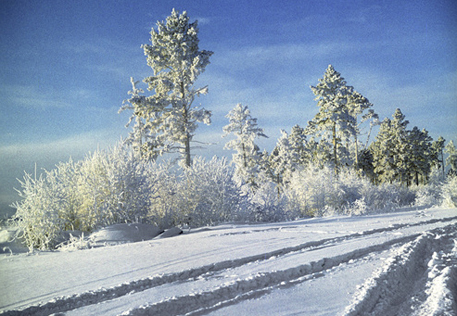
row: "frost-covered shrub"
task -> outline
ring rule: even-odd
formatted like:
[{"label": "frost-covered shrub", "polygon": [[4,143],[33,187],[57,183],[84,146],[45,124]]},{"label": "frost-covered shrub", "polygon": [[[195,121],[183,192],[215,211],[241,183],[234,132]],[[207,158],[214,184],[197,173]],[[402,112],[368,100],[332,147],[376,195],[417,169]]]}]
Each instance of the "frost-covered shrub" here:
[{"label": "frost-covered shrub", "polygon": [[179,186],[180,180],[175,166],[169,161],[163,161],[161,164],[157,163],[151,164],[150,180],[154,185],[154,193],[151,194],[149,211],[147,216],[148,221],[163,229],[178,225],[184,220],[177,210],[180,210]]},{"label": "frost-covered shrub", "polygon": [[457,176],[450,176],[442,186],[442,190],[443,206],[448,207],[457,207]]},{"label": "frost-covered shrub", "polygon": [[193,162],[192,166],[184,169],[179,187],[180,209],[178,210],[185,221],[186,217],[192,226],[210,225],[224,221],[236,219],[240,208],[241,198],[241,193],[233,178],[233,169],[229,167],[225,158],[219,159],[215,157],[208,161],[201,157],[196,157]]},{"label": "frost-covered shrub", "polygon": [[288,218],[286,208],[287,210],[288,199],[282,192],[278,191],[277,184],[270,182],[265,182],[254,192],[250,191],[248,195],[247,194],[249,205],[249,215],[248,219],[251,221],[262,222],[274,222],[287,220]]},{"label": "frost-covered shrub", "polygon": [[442,189],[444,182],[442,171],[438,168],[433,168],[429,176],[428,184],[415,187],[413,189],[415,192],[415,199],[414,206],[423,206],[428,207],[441,205],[443,201],[442,193]]},{"label": "frost-covered shrub", "polygon": [[421,206],[430,207],[435,206],[441,204],[441,186],[438,186],[434,184],[430,184],[426,185],[418,186],[415,191],[415,200],[414,205],[417,206]]},{"label": "frost-covered shrub", "polygon": [[290,201],[299,207],[301,216],[320,216],[324,215],[324,210],[330,208],[336,210],[340,209],[347,204],[346,198],[353,194],[348,189],[347,184],[341,185],[338,180],[333,169],[327,166],[321,168],[310,166],[305,169],[297,172],[291,177],[287,188],[286,193]]},{"label": "frost-covered shrub", "polygon": [[22,200],[14,204],[17,210],[14,217],[14,221],[22,233],[27,246],[31,248],[46,249],[53,248],[61,237],[63,231],[72,230],[90,231],[99,226],[105,226],[113,223],[138,221],[145,218],[149,210],[150,200],[149,195],[154,192],[154,186],[149,174],[151,170],[146,162],[135,159],[129,150],[122,146],[118,146],[110,151],[97,151],[78,163],[71,161],[64,163],[59,163],[52,171],[45,171],[38,179],[26,174],[21,182],[22,190],[18,192]]},{"label": "frost-covered shrub", "polygon": [[155,192],[152,196],[148,218],[155,224],[164,229],[175,226],[186,225],[195,226],[212,225],[223,221],[234,220],[242,220],[241,206],[243,200],[240,189],[233,179],[233,169],[229,167],[225,158],[221,159],[214,157],[208,161],[201,157],[195,157],[191,166],[183,169],[178,169],[169,162],[154,165],[153,172]]},{"label": "frost-covered shrub", "polygon": [[154,184],[149,173],[151,169],[149,164],[143,160],[137,159],[130,150],[120,145],[107,152],[97,151],[93,154],[87,156],[85,160],[81,162],[78,172],[78,190],[82,200],[79,211],[82,224],[81,229],[85,231],[90,231],[97,227],[123,222],[136,222],[146,218],[149,211],[150,201],[149,195],[154,192]]},{"label": "frost-covered shrub", "polygon": [[413,204],[416,196],[413,190],[398,184],[382,184],[378,186],[371,183],[368,178],[358,176],[356,172],[350,169],[341,170],[338,176],[336,176],[333,169],[327,166],[320,168],[311,166],[301,171],[297,172],[291,177],[286,193],[289,199],[288,203],[299,209],[301,216],[319,216],[339,214],[358,215],[375,211],[390,210],[403,206]]},{"label": "frost-covered shrub", "polygon": [[31,249],[47,249],[53,247],[57,238],[58,238],[65,225],[64,220],[59,214],[59,203],[54,203],[60,200],[56,193],[45,177],[33,178],[29,174],[25,174],[23,181],[21,181],[22,191],[18,192],[23,201],[14,204],[17,210],[13,219],[19,227],[23,238],[27,246]]}]

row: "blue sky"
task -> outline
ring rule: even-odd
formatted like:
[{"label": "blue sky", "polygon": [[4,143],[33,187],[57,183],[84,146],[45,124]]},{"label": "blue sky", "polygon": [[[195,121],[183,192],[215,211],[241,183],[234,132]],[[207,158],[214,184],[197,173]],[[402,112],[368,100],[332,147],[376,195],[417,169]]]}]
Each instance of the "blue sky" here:
[{"label": "blue sky", "polygon": [[24,170],[32,172],[36,162],[38,168],[52,168],[58,161],[83,158],[86,153],[113,145],[129,133],[125,126],[129,113],[117,113],[130,88],[130,77],[140,80],[152,74],[140,46],[149,42],[149,32],[158,20],[165,20],[173,8],[187,11],[192,20],[199,20],[200,48],[213,51],[211,63],[197,81],[197,86],[209,85],[209,94],[198,99],[202,106],[213,111],[213,123],[210,127],[202,125],[197,131],[197,140],[218,143],[196,154],[232,156],[230,151],[223,151],[222,126],[228,122],[225,116],[238,102],[248,106],[270,139],[259,141],[261,147],[271,150],[280,134],[280,128],[289,131],[294,124],[304,126],[318,112],[310,86],[316,84],[331,63],[353,87],[370,100],[381,118],[390,117],[399,106],[412,126],[427,129],[435,140],[440,135],[455,142],[457,137],[457,5],[454,0],[368,1],[335,0],[281,1],[274,0],[254,1],[188,1],[128,0],[86,1],[43,0],[39,1],[0,0],[0,127],[0,212],[5,212],[5,206],[17,197],[12,187],[18,185],[16,178],[21,178]]}]

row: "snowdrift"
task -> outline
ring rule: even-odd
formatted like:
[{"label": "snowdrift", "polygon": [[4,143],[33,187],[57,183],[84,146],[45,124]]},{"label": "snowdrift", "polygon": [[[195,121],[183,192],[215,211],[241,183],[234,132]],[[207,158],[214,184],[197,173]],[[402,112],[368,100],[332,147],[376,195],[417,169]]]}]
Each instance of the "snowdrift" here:
[{"label": "snowdrift", "polygon": [[154,225],[135,223],[129,224],[123,223],[125,224],[120,224],[115,224],[101,229],[96,232],[91,234],[89,238],[93,242],[98,245],[109,244],[114,244],[132,242],[136,242],[140,241],[149,240],[164,232],[156,226]]}]

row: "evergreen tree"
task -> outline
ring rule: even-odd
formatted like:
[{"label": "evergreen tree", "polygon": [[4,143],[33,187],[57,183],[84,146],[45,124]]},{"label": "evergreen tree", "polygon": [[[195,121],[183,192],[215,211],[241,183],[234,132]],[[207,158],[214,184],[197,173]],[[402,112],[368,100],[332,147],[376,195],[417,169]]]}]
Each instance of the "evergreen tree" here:
[{"label": "evergreen tree", "polygon": [[181,165],[190,166],[191,162],[191,144],[199,121],[210,125],[211,112],[201,108],[194,107],[193,102],[197,96],[207,93],[207,87],[195,89],[194,84],[198,76],[205,70],[212,52],[204,50],[199,50],[198,27],[197,21],[190,23],[186,12],[180,13],[173,9],[171,16],[167,17],[166,21],[157,22],[157,30],[151,29],[151,44],[143,45],[148,65],[153,69],[154,75],[143,79],[148,85],[148,90],[155,93],[148,97],[141,95],[142,91],[136,88],[135,84],[132,79],[133,89],[130,93],[132,97],[125,102],[130,104],[122,106],[121,111],[128,109],[133,110],[133,115],[129,123],[135,118],[134,132],[130,134],[128,141],[137,145],[143,157],[154,158],[165,153],[180,152]]},{"label": "evergreen tree", "polygon": [[348,98],[353,92],[353,88],[347,85],[343,77],[334,69],[332,65],[329,65],[322,79],[319,79],[319,85],[310,87],[316,97],[315,99],[318,103],[319,111],[313,119],[308,122],[308,126],[306,130],[307,134],[314,134],[321,137],[325,140],[331,142],[333,147],[333,155],[332,159],[337,173],[338,167],[344,158],[350,158],[346,156],[348,152],[346,147],[342,148],[342,143],[348,143],[350,137],[356,134],[356,122],[351,113],[356,111],[348,107]]},{"label": "evergreen tree", "polygon": [[373,161],[374,171],[377,176],[379,182],[387,182],[391,183],[395,181],[406,183],[408,178],[407,135],[406,127],[410,123],[404,120],[405,118],[400,109],[397,108],[391,120],[387,118],[381,123],[380,130],[375,140],[371,145],[370,149],[373,156]]},{"label": "evergreen tree", "polygon": [[445,146],[445,151],[448,155],[448,156],[446,160],[446,166],[450,166],[449,174],[456,175],[457,175],[457,150],[452,140]]},{"label": "evergreen tree", "polygon": [[257,119],[252,117],[248,108],[248,106],[242,106],[241,104],[237,104],[234,109],[230,111],[226,117],[229,119],[229,124],[223,127],[224,134],[223,137],[233,133],[237,138],[226,143],[224,149],[232,149],[237,152],[233,155],[233,161],[235,165],[235,178],[239,184],[247,184],[254,188],[257,186],[257,176],[259,172],[259,162],[260,154],[258,146],[254,142],[257,137],[267,137],[264,133],[262,128],[257,127]]},{"label": "evergreen tree", "polygon": [[293,161],[293,163],[299,165],[304,166],[310,162],[310,151],[307,147],[307,143],[306,136],[304,129],[298,125],[293,126],[290,134],[288,138],[289,143],[294,156],[296,157],[296,161]]},{"label": "evergreen tree", "polygon": [[422,183],[425,184],[428,176],[431,170],[432,145],[431,143],[432,139],[428,134],[428,130],[427,132],[424,128],[421,132],[417,127],[414,127],[413,130],[407,132],[408,169],[416,184],[419,185],[419,174],[422,179]]},{"label": "evergreen tree", "polygon": [[[349,122],[354,123],[354,135],[353,133],[354,141],[354,157],[355,165],[358,166],[359,162],[359,142],[358,137],[360,134],[360,125],[368,120],[372,120],[370,127],[372,127],[374,123],[378,121],[378,115],[373,111],[375,110],[370,109],[373,105],[368,99],[356,91],[354,91],[348,96],[348,100],[347,107],[348,105],[350,115],[352,116],[354,120]],[[367,138],[367,143],[370,134],[370,132]],[[368,110],[368,112],[364,114],[365,110]],[[360,121],[359,118],[360,114],[361,116]]]},{"label": "evergreen tree", "polygon": [[364,149],[359,152],[358,167],[358,169],[362,171],[363,174],[369,178],[371,182],[375,182],[376,176],[374,171],[373,158],[372,152],[367,148]]},{"label": "evergreen tree", "polygon": [[312,136],[306,144],[306,148],[309,153],[309,161],[314,165],[320,167],[318,168],[323,168],[327,163],[331,161],[332,157],[332,147],[331,143],[330,143],[325,140],[320,140],[316,141]]},{"label": "evergreen tree", "polygon": [[432,165],[437,166],[437,167],[442,169],[443,180],[445,176],[444,163],[444,152],[443,154],[445,140],[441,135],[437,140],[432,143]]},{"label": "evergreen tree", "polygon": [[278,193],[281,192],[279,188],[283,185],[296,169],[298,166],[299,157],[297,152],[293,150],[291,143],[289,141],[288,134],[283,130],[281,130],[281,136],[278,140],[275,148],[270,156],[269,162],[272,181],[278,186]]}]

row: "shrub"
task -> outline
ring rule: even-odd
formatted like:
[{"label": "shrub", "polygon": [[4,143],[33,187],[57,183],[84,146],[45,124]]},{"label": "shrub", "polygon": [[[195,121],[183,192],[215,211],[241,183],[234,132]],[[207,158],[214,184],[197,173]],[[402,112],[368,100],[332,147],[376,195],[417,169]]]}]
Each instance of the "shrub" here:
[{"label": "shrub", "polygon": [[455,176],[449,176],[446,181],[442,187],[443,206],[448,207],[457,207],[457,176],[453,175]]},{"label": "shrub", "polygon": [[225,221],[238,219],[240,217],[241,193],[240,189],[235,182],[233,178],[234,174],[233,169],[229,167],[225,158],[219,159],[215,157],[208,161],[201,157],[194,158],[192,166],[184,169],[179,189],[181,202],[179,210],[184,218],[189,218],[192,225],[200,226],[205,225],[211,225]]},{"label": "shrub", "polygon": [[71,160],[65,163],[59,163],[52,171],[46,171],[37,179],[26,173],[21,183],[22,191],[18,191],[22,200],[13,205],[17,210],[13,220],[21,231],[28,248],[47,249],[53,248],[61,237],[63,231],[70,230],[90,231],[100,226],[104,226],[120,222],[131,222],[144,219],[149,211],[150,200],[148,195],[154,192],[147,162],[134,159],[133,154],[124,147],[118,146],[109,152],[99,151],[89,155],[81,162],[75,163]]}]

